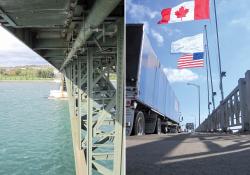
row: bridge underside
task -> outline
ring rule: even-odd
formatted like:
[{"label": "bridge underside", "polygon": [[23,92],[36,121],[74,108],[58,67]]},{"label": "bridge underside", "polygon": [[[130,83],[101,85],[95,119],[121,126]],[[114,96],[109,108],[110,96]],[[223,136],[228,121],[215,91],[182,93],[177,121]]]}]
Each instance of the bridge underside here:
[{"label": "bridge underside", "polygon": [[114,175],[123,174],[124,169],[123,164],[123,128],[124,124],[123,120],[124,64],[123,41],[124,43],[124,2],[121,0],[86,0],[81,1],[73,0],[40,0],[36,1],[28,0],[23,1],[13,0],[4,0],[0,2],[0,23],[11,32],[65,75],[69,100],[72,134],[76,168],[76,174],[80,175],[85,174],[112,174]]}]

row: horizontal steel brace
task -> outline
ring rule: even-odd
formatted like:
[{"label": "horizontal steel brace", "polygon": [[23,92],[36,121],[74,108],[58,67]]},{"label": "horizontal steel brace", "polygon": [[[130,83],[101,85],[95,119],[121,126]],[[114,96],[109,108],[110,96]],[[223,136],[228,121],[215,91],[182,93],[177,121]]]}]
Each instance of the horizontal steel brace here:
[{"label": "horizontal steel brace", "polygon": [[93,159],[96,160],[113,160],[114,158],[114,153],[93,153]]},{"label": "horizontal steel brace", "polygon": [[5,21],[9,23],[10,26],[15,27],[16,25],[16,23],[3,11],[0,7],[0,16],[2,16],[2,17]]},{"label": "horizontal steel brace", "polygon": [[93,165],[95,166],[97,170],[103,174],[108,175],[112,175],[112,171],[104,166],[100,164],[95,161],[93,161]]}]

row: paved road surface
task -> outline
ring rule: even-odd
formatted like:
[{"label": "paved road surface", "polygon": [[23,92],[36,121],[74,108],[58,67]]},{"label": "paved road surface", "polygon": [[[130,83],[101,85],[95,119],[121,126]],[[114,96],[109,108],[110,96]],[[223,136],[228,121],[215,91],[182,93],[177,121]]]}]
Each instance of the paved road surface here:
[{"label": "paved road surface", "polygon": [[127,146],[126,165],[127,175],[250,175],[250,135],[212,134],[176,134],[172,135],[159,135],[135,136],[127,137]]}]

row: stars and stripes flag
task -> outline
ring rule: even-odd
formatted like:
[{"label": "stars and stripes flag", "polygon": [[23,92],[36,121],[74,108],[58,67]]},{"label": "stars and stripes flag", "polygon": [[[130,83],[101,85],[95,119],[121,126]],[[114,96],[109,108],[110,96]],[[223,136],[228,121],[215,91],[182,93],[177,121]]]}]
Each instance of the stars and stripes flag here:
[{"label": "stars and stripes flag", "polygon": [[190,54],[185,54],[181,56],[178,60],[178,64],[177,65],[178,69],[191,68],[205,67],[204,66],[204,52],[200,52],[196,53]]}]

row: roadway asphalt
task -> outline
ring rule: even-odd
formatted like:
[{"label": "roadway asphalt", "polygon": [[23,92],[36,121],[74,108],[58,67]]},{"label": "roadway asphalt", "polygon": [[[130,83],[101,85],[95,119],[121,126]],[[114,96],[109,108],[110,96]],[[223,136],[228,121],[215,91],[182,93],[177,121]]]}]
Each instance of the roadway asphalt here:
[{"label": "roadway asphalt", "polygon": [[219,134],[200,134],[196,133],[194,134],[182,134],[160,135],[133,136],[127,137],[126,162],[126,174],[129,175],[250,175],[250,134],[243,135]]}]

